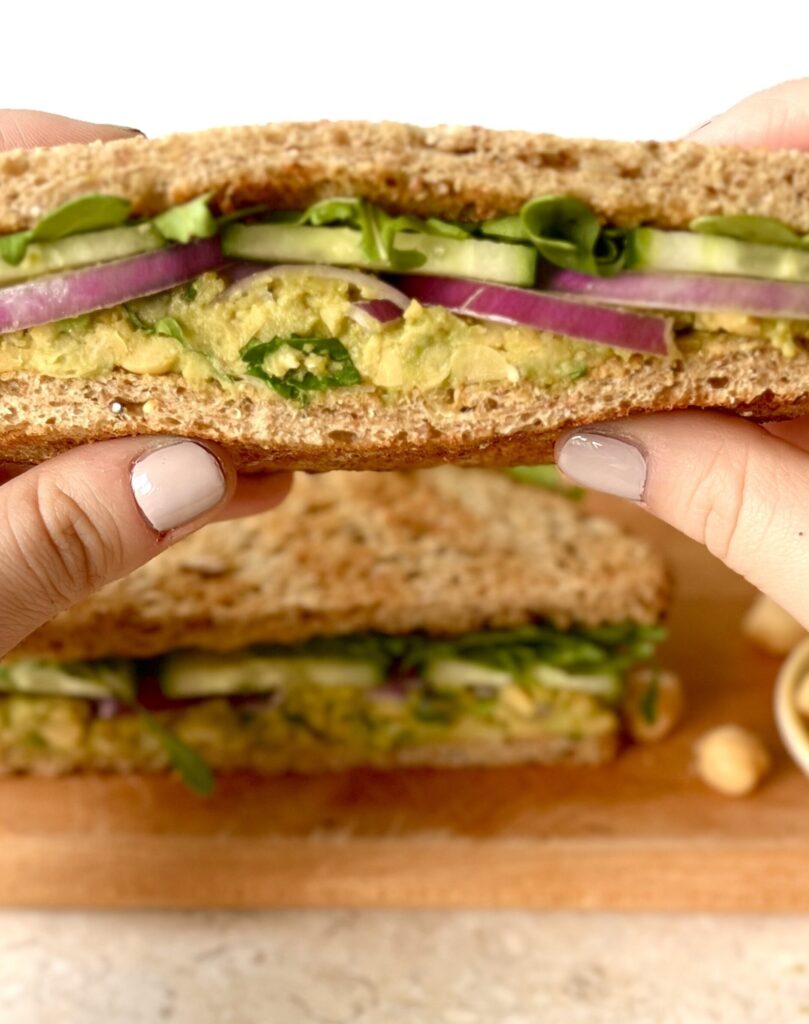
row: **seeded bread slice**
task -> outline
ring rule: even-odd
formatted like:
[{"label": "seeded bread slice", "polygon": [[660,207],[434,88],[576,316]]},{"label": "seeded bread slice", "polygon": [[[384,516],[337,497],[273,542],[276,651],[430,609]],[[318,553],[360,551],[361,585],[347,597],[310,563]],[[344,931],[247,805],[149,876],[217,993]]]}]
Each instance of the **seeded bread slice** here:
[{"label": "seeded bread slice", "polygon": [[645,543],[606,520],[586,515],[575,503],[495,473],[446,467],[408,474],[331,474],[299,477],[289,501],[271,514],[208,527],[38,630],[14,652],[14,657],[52,656],[64,660],[125,656],[142,658],[185,646],[229,651],[260,642],[295,643],[317,636],[360,632],[458,634],[493,627],[510,628],[544,617],[559,625],[657,621],[665,609],[669,583],[660,557]]},{"label": "seeded bread slice", "polygon": [[554,136],[450,126],[422,128],[394,123],[336,122],[320,121],[218,129],[154,139],[135,138],[107,143],[73,144],[46,149],[11,151],[0,156],[0,233],[28,227],[43,213],[74,196],[102,191],[130,198],[136,214],[151,215],[207,191],[223,211],[263,201],[277,208],[301,208],[326,195],[362,195],[393,210],[461,219],[481,219],[514,212],[531,196],[560,192],[582,198],[607,220],[627,227],[645,223],[678,229],[699,215],[745,213],[779,217],[797,231],[809,232],[809,154],[706,147],[690,142],[618,142],[564,139]]}]

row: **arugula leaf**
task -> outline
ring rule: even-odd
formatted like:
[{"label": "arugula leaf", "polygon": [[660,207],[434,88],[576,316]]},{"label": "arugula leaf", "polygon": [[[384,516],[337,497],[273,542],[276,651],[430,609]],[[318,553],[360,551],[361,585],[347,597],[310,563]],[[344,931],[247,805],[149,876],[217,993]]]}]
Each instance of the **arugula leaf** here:
[{"label": "arugula leaf", "polygon": [[143,319],[136,310],[133,309],[129,303],[123,303],[123,308],[131,326],[146,333],[153,333],[154,327]]},{"label": "arugula leaf", "polygon": [[31,232],[31,241],[48,242],[55,241],[70,235],[116,227],[128,219],[131,211],[131,202],[124,198],[107,195],[98,194],[83,196],[64,203],[39,220]]},{"label": "arugula leaf", "polygon": [[267,208],[265,204],[258,204],[253,206],[235,210],[228,214],[220,215],[217,219],[217,228],[220,230],[228,224],[245,219],[252,216],[256,216],[265,212]]},{"label": "arugula leaf", "polygon": [[[361,377],[344,345],[337,338],[309,338],[293,335],[289,338],[275,337],[267,342],[255,337],[241,350],[240,355],[247,366],[249,374],[263,380],[279,394],[286,398],[306,403],[309,392],[359,384]],[[269,374],[264,367],[266,359],[286,347],[301,354],[297,366],[289,368],[282,374]],[[306,359],[311,356],[323,357],[327,362],[326,373],[315,373],[306,367]]]},{"label": "arugula leaf", "polygon": [[412,714],[418,720],[426,723],[449,726],[453,724],[458,718],[462,708],[459,698],[462,694],[447,690],[431,690],[418,693],[410,708]]},{"label": "arugula leaf", "polygon": [[155,217],[152,222],[154,226],[164,239],[185,244],[196,238],[210,238],[218,233],[217,222],[208,205],[212,193],[205,193],[188,202],[171,208]]},{"label": "arugula leaf", "polygon": [[279,216],[292,218],[294,222],[303,225],[324,226],[334,224],[339,224],[361,229],[363,213],[363,201],[357,198],[347,197],[338,197],[317,201],[301,214],[295,214],[281,212],[273,217]]},{"label": "arugula leaf", "polygon": [[566,483],[557,469],[554,465],[538,465],[534,466],[522,466],[506,468],[505,472],[519,482],[536,486],[558,493],[572,500],[580,500],[585,494],[584,489]]},{"label": "arugula leaf", "polygon": [[171,317],[164,317],[152,324],[143,319],[135,309],[128,303],[124,303],[123,308],[132,327],[146,334],[155,334],[172,337],[185,345],[184,332],[177,320]]},{"label": "arugula leaf", "polygon": [[185,338],[182,328],[175,318],[165,317],[160,319],[154,324],[153,333],[174,338],[181,343],[185,345]]},{"label": "arugula leaf", "polygon": [[145,709],[138,707],[137,712],[144,726],[155,735],[161,744],[171,764],[187,787],[199,796],[209,796],[214,792],[215,782],[211,768],[200,754],[184,742],[172,731]]},{"label": "arugula leaf", "polygon": [[643,693],[639,702],[639,709],[641,716],[646,723],[650,725],[654,724],[657,719],[658,715],[660,692],[659,675],[655,674],[650,683]]},{"label": "arugula leaf", "polygon": [[91,322],[91,315],[88,313],[69,318],[65,318],[55,323],[54,326],[59,329],[59,333],[67,333],[71,334],[75,331],[81,332],[85,331]]},{"label": "arugula leaf", "polygon": [[595,214],[586,203],[571,197],[550,195],[532,199],[521,208],[520,219],[527,235],[544,258],[555,265],[596,276],[610,277],[623,269],[626,257],[626,232],[620,229],[603,227]]},{"label": "arugula leaf", "polygon": [[441,220],[437,218],[431,217],[423,221],[420,230],[436,236],[445,237],[461,240],[471,237],[472,232],[470,225],[464,225],[460,223]]},{"label": "arugula leaf", "polygon": [[194,301],[198,293],[198,286],[196,281],[190,281],[183,292],[183,298],[189,303]]},{"label": "arugula leaf", "polygon": [[116,227],[126,221],[131,211],[131,201],[120,197],[98,194],[91,194],[68,201],[42,217],[33,228],[0,237],[0,259],[13,266],[19,265],[25,257],[30,242],[53,242],[70,235]]},{"label": "arugula leaf", "polygon": [[656,645],[666,636],[663,627],[623,623],[601,627],[559,630],[549,624],[537,623],[510,630],[494,630],[448,638],[437,638],[419,634],[393,636],[370,633],[328,638],[315,638],[293,648],[276,645],[262,645],[254,650],[259,654],[269,656],[338,657],[377,661],[385,672],[419,672],[434,658],[459,658],[519,673],[537,662],[543,662],[572,672],[619,673],[630,666],[653,656]]},{"label": "arugula leaf", "polygon": [[457,239],[469,238],[470,231],[462,225],[434,218],[423,219],[414,216],[392,215],[365,200],[352,197],[335,197],[316,202],[297,218],[296,223],[318,226],[337,225],[349,226],[361,232],[363,252],[370,261],[383,264],[393,270],[404,271],[416,269],[425,263],[426,255],[413,250],[402,251],[395,247],[395,237],[398,232],[410,231]]},{"label": "arugula leaf", "polygon": [[694,232],[728,237],[748,242],[799,248],[806,247],[806,241],[782,222],[774,218],[751,215],[736,215],[732,216],[707,216],[696,218],[689,223],[689,230]]},{"label": "arugula leaf", "polygon": [[20,264],[24,258],[29,244],[32,237],[32,231],[28,230],[24,230],[11,234],[0,236],[0,258],[9,265],[16,266]]},{"label": "arugula leaf", "polygon": [[485,221],[478,226],[478,230],[481,235],[509,241],[532,241],[520,216],[511,215]]}]

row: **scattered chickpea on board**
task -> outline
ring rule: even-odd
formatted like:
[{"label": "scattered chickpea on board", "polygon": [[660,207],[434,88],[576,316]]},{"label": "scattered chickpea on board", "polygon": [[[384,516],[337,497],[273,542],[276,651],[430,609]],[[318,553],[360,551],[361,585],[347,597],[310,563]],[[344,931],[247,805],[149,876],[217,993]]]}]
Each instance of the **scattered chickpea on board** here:
[{"label": "scattered chickpea on board", "polygon": [[770,654],[781,656],[787,655],[807,634],[805,629],[787,612],[766,595],[758,594],[745,615],[741,625],[742,633],[756,646]]},{"label": "scattered chickpea on board", "polygon": [[757,787],[770,770],[771,758],[762,740],[753,732],[735,724],[726,724],[717,727],[704,734],[695,744],[695,766],[698,775],[705,784],[724,795],[736,797],[748,795]]},{"label": "scattered chickpea on board", "polygon": [[655,668],[643,668],[635,671],[628,678],[625,691],[623,707],[623,719],[628,732],[635,741],[643,743],[658,741],[668,735],[678,723],[682,716],[684,703],[682,683],[679,677],[672,671]]}]

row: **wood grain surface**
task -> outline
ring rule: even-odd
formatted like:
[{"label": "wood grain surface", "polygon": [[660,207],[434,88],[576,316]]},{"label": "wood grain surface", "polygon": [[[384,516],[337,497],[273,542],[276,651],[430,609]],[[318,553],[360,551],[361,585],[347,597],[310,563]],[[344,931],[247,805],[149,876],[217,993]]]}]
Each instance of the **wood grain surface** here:
[{"label": "wood grain surface", "polygon": [[[661,744],[627,749],[615,764],[599,768],[521,768],[444,771],[359,772],[325,777],[265,780],[243,777],[223,778],[213,799],[199,801],[171,778],[0,779],[0,904],[9,906],[158,907],[358,906],[513,907],[648,909],[809,910],[809,784],[790,763],[777,742],[771,711],[771,693],[778,662],[752,649],[739,635],[739,623],[753,590],[690,542],[631,507],[603,498],[590,502],[646,534],[665,549],[676,577],[676,594],[664,658],[686,680],[688,712],[681,729]],[[758,729],[774,753],[774,773],[754,796],[735,802],[706,790],[691,772],[691,750],[695,738],[707,728],[729,720]]]}]

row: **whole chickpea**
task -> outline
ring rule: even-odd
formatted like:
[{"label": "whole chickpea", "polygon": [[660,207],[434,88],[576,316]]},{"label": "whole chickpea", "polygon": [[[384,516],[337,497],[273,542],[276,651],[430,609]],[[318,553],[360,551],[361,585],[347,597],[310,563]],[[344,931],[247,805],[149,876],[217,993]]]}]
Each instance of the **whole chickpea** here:
[{"label": "whole chickpea", "polygon": [[725,724],[709,731],[698,740],[695,747],[696,769],[699,776],[707,785],[726,796],[744,796],[753,791],[770,769],[771,763],[770,755],[759,736],[736,724]]},{"label": "whole chickpea", "polygon": [[624,724],[632,738],[641,743],[654,742],[668,735],[681,719],[684,704],[682,683],[678,675],[672,671],[649,667],[637,669],[630,673],[626,681],[622,708]]}]

